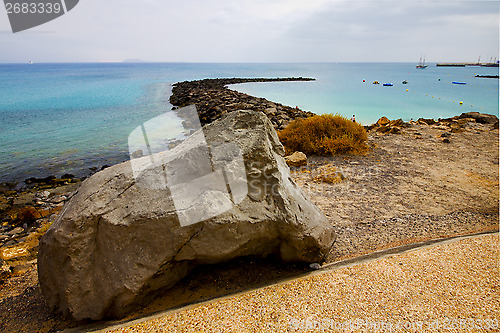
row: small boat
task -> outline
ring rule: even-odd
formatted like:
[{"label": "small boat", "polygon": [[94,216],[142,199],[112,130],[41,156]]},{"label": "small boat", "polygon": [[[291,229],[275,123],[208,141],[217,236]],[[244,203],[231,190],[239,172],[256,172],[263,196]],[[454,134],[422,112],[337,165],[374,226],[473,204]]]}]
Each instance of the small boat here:
[{"label": "small boat", "polygon": [[393,84],[391,83],[384,83],[383,86],[393,86]]},{"label": "small boat", "polygon": [[475,74],[475,77],[480,78],[494,78],[498,79],[499,77],[499,75],[481,75],[477,74],[476,76]]},{"label": "small boat", "polygon": [[373,84],[381,84],[377,81],[374,81]]},{"label": "small boat", "polygon": [[423,61],[421,56],[419,63],[416,67],[418,69],[423,69],[427,68],[427,65],[425,63],[425,57],[424,57]]},{"label": "small boat", "polygon": [[464,82],[452,81],[453,84],[464,85],[466,85],[466,82]]},{"label": "small boat", "polygon": [[402,81],[402,84],[407,84],[408,82],[409,81],[406,80]]}]

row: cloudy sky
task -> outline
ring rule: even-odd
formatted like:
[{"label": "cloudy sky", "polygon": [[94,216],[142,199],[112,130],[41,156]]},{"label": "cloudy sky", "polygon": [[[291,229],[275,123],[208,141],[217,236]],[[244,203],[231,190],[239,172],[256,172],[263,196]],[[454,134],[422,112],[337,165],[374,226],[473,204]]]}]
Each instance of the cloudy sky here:
[{"label": "cloudy sky", "polygon": [[60,18],[35,28],[15,34],[11,32],[5,8],[0,8],[0,62],[23,62],[31,60],[38,62],[121,61],[127,59],[167,62],[315,62],[416,61],[424,54],[429,62],[448,61],[476,61],[480,55],[483,60],[499,57],[499,1],[403,1],[399,1],[276,0],[81,0],[74,9]]}]

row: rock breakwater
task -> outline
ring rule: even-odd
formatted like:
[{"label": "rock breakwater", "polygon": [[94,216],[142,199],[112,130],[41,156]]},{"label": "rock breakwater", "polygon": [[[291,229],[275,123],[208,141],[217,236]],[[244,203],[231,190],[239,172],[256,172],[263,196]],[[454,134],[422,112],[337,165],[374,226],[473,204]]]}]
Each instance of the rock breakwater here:
[{"label": "rock breakwater", "polygon": [[[170,98],[170,103],[177,109],[188,105],[195,104],[197,108],[202,126],[203,125],[213,122],[229,112],[240,110],[248,110],[264,112],[269,119],[276,130],[282,130],[293,120],[303,118],[313,117],[314,113],[310,112],[266,100],[267,99],[252,96],[229,89],[227,85],[244,83],[261,82],[315,81],[314,78],[292,77],[290,78],[235,78],[205,79],[201,80],[180,82],[173,85],[172,94]],[[182,113],[179,113],[179,117],[183,117]]]}]

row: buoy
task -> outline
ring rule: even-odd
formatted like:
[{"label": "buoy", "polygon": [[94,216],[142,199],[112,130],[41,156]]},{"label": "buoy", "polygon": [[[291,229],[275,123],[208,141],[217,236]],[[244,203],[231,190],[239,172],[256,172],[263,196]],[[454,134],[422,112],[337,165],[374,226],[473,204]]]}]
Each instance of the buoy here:
[{"label": "buoy", "polygon": [[438,80],[439,81],[441,81],[440,77]]},{"label": "buoy", "polygon": [[362,81],[365,82],[365,80]]},{"label": "buoy", "polygon": [[473,107],[473,105],[470,106]]},{"label": "buoy", "polygon": [[463,101],[460,101],[459,104],[462,105],[463,103]]},{"label": "buoy", "polygon": [[410,91],[408,90],[410,89],[406,89],[406,92]]}]

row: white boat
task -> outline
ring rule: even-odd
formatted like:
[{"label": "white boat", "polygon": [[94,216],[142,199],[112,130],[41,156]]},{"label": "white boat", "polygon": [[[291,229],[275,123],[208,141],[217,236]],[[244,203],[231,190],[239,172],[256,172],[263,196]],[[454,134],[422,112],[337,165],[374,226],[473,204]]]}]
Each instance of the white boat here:
[{"label": "white boat", "polygon": [[427,65],[425,63],[425,57],[424,57],[423,61],[421,56],[419,63],[416,67],[416,68],[423,69],[427,68]]}]

